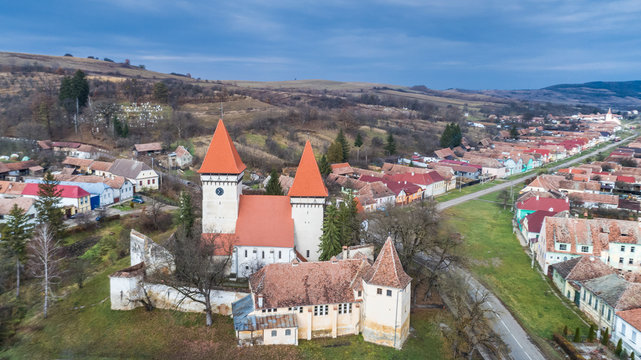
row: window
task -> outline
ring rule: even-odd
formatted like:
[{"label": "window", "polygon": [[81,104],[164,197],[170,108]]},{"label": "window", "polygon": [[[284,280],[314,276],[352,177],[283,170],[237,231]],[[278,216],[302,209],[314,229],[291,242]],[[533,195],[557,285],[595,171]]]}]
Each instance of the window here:
[{"label": "window", "polygon": [[621,323],[621,327],[620,332],[622,335],[625,335],[626,327],[625,323]]},{"label": "window", "polygon": [[568,250],[567,249],[567,244],[559,244],[559,250],[564,251]]},{"label": "window", "polygon": [[590,292],[589,302],[588,300],[588,305],[591,305],[592,303],[592,295]]},{"label": "window", "polygon": [[611,308],[608,308],[607,320],[610,321],[611,315]]},{"label": "window", "polygon": [[262,257],[264,260],[265,256],[265,251],[262,251]]},{"label": "window", "polygon": [[339,304],[338,307],[338,313],[340,314],[344,314],[351,313],[352,311],[352,305],[351,303],[348,303],[344,304]]},{"label": "window", "polygon": [[633,265],[633,258],[629,258],[629,264],[632,265]]},{"label": "window", "polygon": [[306,256],[308,259],[310,255],[310,251],[308,249],[306,252]]},{"label": "window", "polygon": [[621,252],[625,252],[625,247],[623,244],[621,247]]},{"label": "window", "polygon": [[285,331],[285,335],[287,336],[291,336],[291,329],[286,329]]},{"label": "window", "polygon": [[386,295],[391,297],[392,295],[392,291],[391,290],[387,290]]},{"label": "window", "polygon": [[622,264],[624,263],[624,258],[622,257],[619,258],[619,263]]},{"label": "window", "polygon": [[272,337],[276,337],[277,335],[277,330],[273,330],[272,329],[271,334]]},{"label": "window", "polygon": [[381,288],[377,288],[377,294],[380,295],[382,294],[382,289]]},{"label": "window", "polygon": [[155,179],[152,179],[152,184],[155,184]]},{"label": "window", "polygon": [[594,305],[594,309],[597,310],[598,306],[598,299],[595,299]]},{"label": "window", "polygon": [[362,295],[362,291],[359,290],[358,293],[358,297],[361,297]]},{"label": "window", "polygon": [[299,313],[303,313],[303,307],[299,307]]},{"label": "window", "polygon": [[581,252],[588,253],[589,251],[589,247],[587,246],[582,246],[581,248]]},{"label": "window", "polygon": [[630,252],[633,253],[635,252],[635,247],[633,246],[630,247]]},{"label": "window", "polygon": [[246,250],[245,249],[244,254],[245,258],[249,257],[248,256],[248,251]]},{"label": "window", "polygon": [[314,308],[314,316],[320,316],[327,315],[328,313],[328,305],[315,305]]},{"label": "window", "polygon": [[281,259],[282,257],[282,251],[279,250],[278,254],[278,258]]},{"label": "window", "polygon": [[150,185],[150,180],[147,180],[147,184]]},{"label": "window", "polygon": [[636,336],[637,332],[634,330],[632,330],[631,339],[632,343],[636,343]]}]

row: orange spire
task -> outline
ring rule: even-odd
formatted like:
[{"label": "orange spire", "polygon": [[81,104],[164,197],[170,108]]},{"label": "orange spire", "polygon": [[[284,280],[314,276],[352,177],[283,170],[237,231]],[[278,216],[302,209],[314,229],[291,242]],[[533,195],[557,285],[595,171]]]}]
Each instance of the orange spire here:
[{"label": "orange spire", "polygon": [[307,141],[297,170],[293,184],[289,191],[288,196],[297,197],[328,197],[328,192],[324,185],[310,142]]},{"label": "orange spire", "polygon": [[241,173],[246,167],[242,161],[225,127],[222,118],[217,126],[201,167],[198,171],[200,173],[237,174]]}]

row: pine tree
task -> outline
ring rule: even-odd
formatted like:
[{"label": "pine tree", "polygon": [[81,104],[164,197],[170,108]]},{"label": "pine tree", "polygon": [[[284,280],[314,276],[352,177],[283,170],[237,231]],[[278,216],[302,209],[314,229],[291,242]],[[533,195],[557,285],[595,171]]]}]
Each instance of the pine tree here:
[{"label": "pine tree", "polygon": [[356,138],[354,142],[354,146],[358,148],[360,148],[363,144],[363,140],[360,132],[358,132]]},{"label": "pine tree", "polygon": [[347,233],[344,240],[346,246],[354,245],[358,244],[360,240],[361,222],[358,213],[358,206],[356,198],[350,195],[345,202],[346,204],[345,209],[347,221]]},{"label": "pine tree", "polygon": [[602,333],[601,340],[601,344],[605,346],[607,346],[609,342],[610,335],[609,334],[609,328],[606,328],[605,332]]},{"label": "pine tree", "polygon": [[79,107],[83,107],[87,104],[89,92],[89,84],[83,71],[77,70],[73,77],[65,77],[61,82],[59,94],[59,99],[69,113],[75,111],[76,99],[77,99]]},{"label": "pine tree", "polygon": [[320,239],[320,243],[319,248],[321,252],[320,260],[325,261],[340,253],[342,249],[340,240],[341,238],[341,230],[338,223],[339,220],[337,208],[333,203],[327,206],[323,223],[323,234]]},{"label": "pine tree", "polygon": [[587,341],[591,343],[592,342],[595,340],[595,335],[596,337],[595,330],[596,330],[594,325],[592,324],[590,327],[588,335]]},{"label": "pine tree", "polygon": [[389,132],[387,138],[387,142],[385,148],[389,155],[394,155],[396,152],[396,146],[394,138],[391,132]]},{"label": "pine tree", "polygon": [[153,92],[153,96],[156,101],[162,103],[166,103],[168,102],[168,98],[169,92],[167,85],[163,82],[158,82],[154,84]]},{"label": "pine tree", "polygon": [[633,351],[630,355],[630,360],[635,360],[635,354]]},{"label": "pine tree", "polygon": [[278,172],[274,169],[273,169],[270,175],[270,178],[266,186],[266,195],[283,195],[283,190],[280,184],[279,180],[279,176]]},{"label": "pine tree", "polygon": [[619,356],[622,354],[622,340],[621,337],[617,343],[615,351],[615,353],[618,357]]},{"label": "pine tree", "polygon": [[185,231],[186,236],[190,237],[192,233],[192,230],[195,219],[193,208],[191,200],[191,195],[187,192],[183,191],[180,195],[179,212],[179,219],[178,217],[180,227]]},{"label": "pine tree", "polygon": [[450,146],[453,134],[452,133],[452,129],[451,124],[447,124],[441,136],[440,140],[440,144],[441,148],[445,148]]},{"label": "pine tree", "polygon": [[575,333],[573,341],[574,342],[576,343],[581,342],[580,328],[578,327],[577,326]]},{"label": "pine tree", "polygon": [[625,360],[628,359],[627,351],[628,350],[624,349],[623,350],[620,357]]},{"label": "pine tree", "polygon": [[58,240],[63,230],[64,213],[60,207],[61,199],[61,189],[57,187],[59,183],[51,173],[47,172],[44,177],[44,181],[38,185],[38,197],[35,203],[35,207],[37,211],[37,217],[40,224],[48,224],[49,230],[54,237]]},{"label": "pine tree", "polygon": [[519,135],[519,134],[515,125],[513,125],[510,130],[510,134],[511,138],[516,139],[518,139]]},{"label": "pine tree", "polygon": [[344,161],[342,148],[341,144],[337,141],[334,141],[329,147],[327,151],[327,159],[330,164],[335,163],[340,163]]},{"label": "pine tree", "polygon": [[26,249],[27,241],[30,237],[32,232],[32,227],[29,223],[29,219],[24,210],[18,207],[15,203],[7,217],[7,221],[2,231],[2,238],[4,241],[0,242],[0,244],[7,249],[9,253],[16,258],[16,297],[19,297],[20,293],[20,270],[22,265],[26,259]]},{"label": "pine tree", "polygon": [[335,140],[335,142],[336,142],[340,143],[342,152],[342,158],[341,162],[346,161],[348,160],[349,156],[349,150],[350,152],[349,144],[346,139],[342,129],[341,129],[338,134]]},{"label": "pine tree", "polygon": [[440,144],[442,148],[453,147],[460,146],[462,139],[462,133],[459,125],[454,123],[446,124],[446,128],[444,130],[440,139]]},{"label": "pine tree", "polygon": [[328,160],[326,155],[322,155],[318,163],[319,168],[321,175],[325,177],[326,176],[330,173],[332,172],[331,166]]}]

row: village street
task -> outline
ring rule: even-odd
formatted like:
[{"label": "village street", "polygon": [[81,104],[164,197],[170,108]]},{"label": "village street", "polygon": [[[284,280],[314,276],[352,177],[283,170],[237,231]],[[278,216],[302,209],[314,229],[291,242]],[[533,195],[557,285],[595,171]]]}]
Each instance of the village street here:
[{"label": "village street", "polygon": [[[471,296],[478,296],[486,291],[489,295],[486,305],[488,309],[492,310],[489,316],[495,333],[500,336],[502,340],[509,348],[511,358],[517,360],[536,360],[545,358],[523,328],[516,320],[502,302],[483,285],[478,281],[466,270],[457,266],[452,271],[466,280],[470,287]],[[505,189],[511,186],[516,186],[525,180],[536,175],[527,175],[489,188],[438,204],[437,206],[439,210],[443,210],[500,190]],[[604,147],[596,151],[588,153],[574,159],[551,168],[553,170],[569,166],[582,161],[589,157],[613,148],[628,140],[635,138],[637,134],[634,135]],[[423,257],[420,260],[425,263],[430,261]],[[513,191],[518,192],[518,188]]]}]

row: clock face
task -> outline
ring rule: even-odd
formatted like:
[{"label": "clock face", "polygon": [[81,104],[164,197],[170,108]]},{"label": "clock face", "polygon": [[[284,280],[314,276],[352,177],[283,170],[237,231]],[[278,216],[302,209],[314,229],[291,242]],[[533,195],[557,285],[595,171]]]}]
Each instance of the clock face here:
[{"label": "clock face", "polygon": [[218,196],[222,196],[224,192],[223,188],[219,187],[216,189],[216,193]]}]

